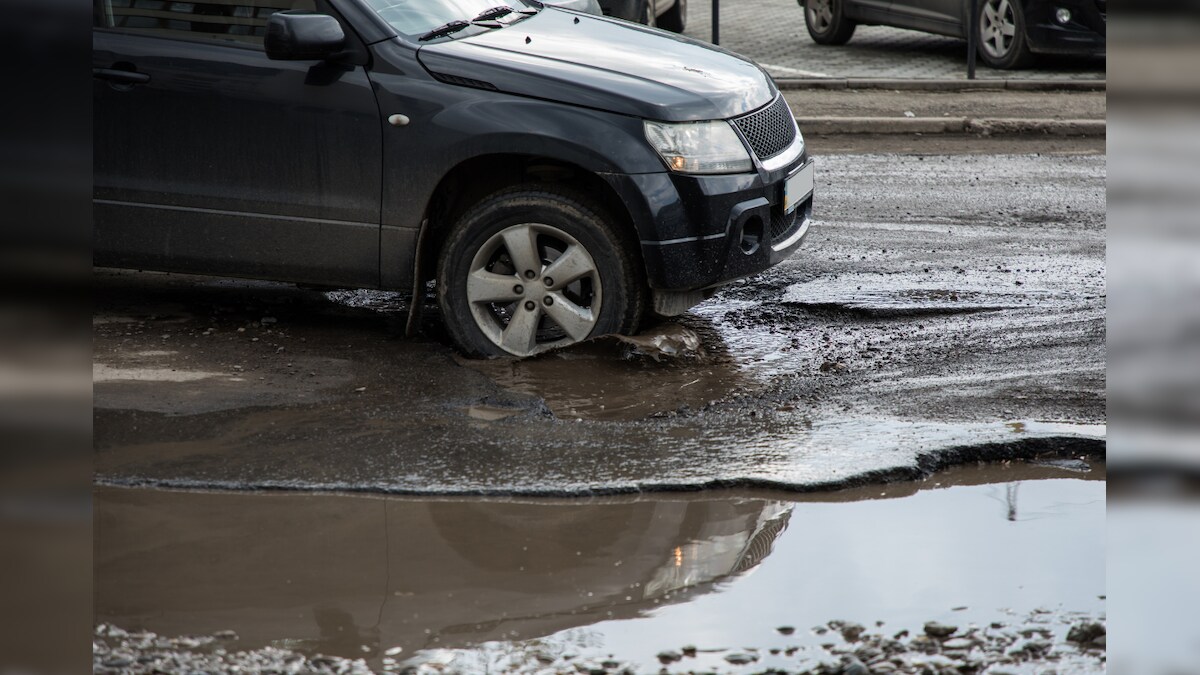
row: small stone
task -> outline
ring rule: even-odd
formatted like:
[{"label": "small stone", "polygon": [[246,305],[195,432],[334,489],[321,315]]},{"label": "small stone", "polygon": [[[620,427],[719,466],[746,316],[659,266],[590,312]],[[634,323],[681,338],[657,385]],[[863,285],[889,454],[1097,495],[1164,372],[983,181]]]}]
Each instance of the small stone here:
[{"label": "small stone", "polygon": [[260,321],[261,324],[266,325],[273,324],[277,323],[277,319],[275,317],[267,316],[268,317],[263,317]]},{"label": "small stone", "polygon": [[1009,649],[1007,653],[1013,656],[1021,655],[1036,656],[1048,651],[1053,645],[1049,640],[1034,639],[1030,639],[1018,643]]},{"label": "small stone", "polygon": [[1083,622],[1071,628],[1067,636],[1067,641],[1083,644],[1090,643],[1098,637],[1106,635],[1106,629],[1104,625],[1098,622]]},{"label": "small stone", "polygon": [[975,644],[972,640],[965,638],[954,638],[946,640],[943,644],[943,649],[958,650],[966,650],[971,648]]},{"label": "small stone", "polygon": [[858,659],[851,656],[846,663],[842,670],[842,675],[871,675],[871,671]]},{"label": "small stone", "polygon": [[1106,648],[1106,635],[1101,635],[1101,636],[1094,638],[1091,643],[1094,646],[1101,648]]},{"label": "small stone", "polygon": [[795,628],[791,626],[781,626],[776,629],[780,634],[785,635],[791,635],[795,632]]},{"label": "small stone", "polygon": [[866,630],[864,626],[860,624],[851,622],[847,622],[841,625],[840,630],[844,640],[851,642],[857,641]]},{"label": "small stone", "polygon": [[855,650],[854,654],[861,660],[867,663],[869,663],[881,657],[883,654],[882,650],[875,647],[868,646],[864,646]]},{"label": "small stone", "polygon": [[218,640],[238,640],[239,638],[238,634],[232,630],[221,630],[213,633],[212,637]]},{"label": "small stone", "polygon": [[114,668],[125,668],[130,666],[134,663],[132,659],[124,656],[113,656],[104,660],[102,663],[105,667]]},{"label": "small stone", "polygon": [[667,650],[658,653],[657,657],[659,661],[665,665],[671,663],[676,662],[682,659],[682,654],[672,650]]},{"label": "small stone", "polygon": [[954,634],[958,629],[957,627],[933,621],[924,624],[924,632],[931,637],[944,638]]},{"label": "small stone", "polygon": [[724,657],[727,662],[734,665],[746,665],[754,662],[758,660],[757,655],[744,652],[737,652],[728,654]]}]

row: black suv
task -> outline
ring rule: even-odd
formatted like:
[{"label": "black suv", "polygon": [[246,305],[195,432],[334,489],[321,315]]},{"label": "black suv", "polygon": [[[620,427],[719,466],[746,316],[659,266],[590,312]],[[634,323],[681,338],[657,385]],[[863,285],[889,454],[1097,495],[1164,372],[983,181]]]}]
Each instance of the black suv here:
[{"label": "black suv", "polygon": [[791,112],[768,76],[752,62],[712,46],[622,21],[552,8],[527,0],[496,6],[492,0],[95,0],[93,44],[94,108],[94,252],[96,265],[273,279],[318,285],[421,291],[433,279],[448,332],[461,351],[474,356],[528,355],[597,335],[635,331],[644,316],[679,314],[725,282],[763,270],[792,253],[809,229],[814,171]]}]

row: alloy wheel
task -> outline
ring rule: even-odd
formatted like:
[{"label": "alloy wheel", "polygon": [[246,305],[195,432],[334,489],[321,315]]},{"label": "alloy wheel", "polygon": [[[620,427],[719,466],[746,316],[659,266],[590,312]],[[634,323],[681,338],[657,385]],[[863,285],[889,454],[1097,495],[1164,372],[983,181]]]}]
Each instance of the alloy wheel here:
[{"label": "alloy wheel", "polygon": [[525,223],[508,227],[491,236],[476,253],[469,268],[466,289],[472,317],[484,335],[504,351],[517,356],[526,356],[586,339],[592,332],[600,315],[602,284],[595,260],[579,241],[556,227],[539,223]]},{"label": "alloy wheel", "polygon": [[981,46],[988,55],[996,59],[1002,59],[1007,56],[1013,47],[1016,35],[1016,22],[1015,11],[1010,0],[985,0],[980,16],[980,31],[979,35]]},{"label": "alloy wheel", "polygon": [[808,14],[809,25],[816,31],[822,33],[828,32],[831,28],[834,19],[833,10],[833,0],[808,0],[806,10]]}]

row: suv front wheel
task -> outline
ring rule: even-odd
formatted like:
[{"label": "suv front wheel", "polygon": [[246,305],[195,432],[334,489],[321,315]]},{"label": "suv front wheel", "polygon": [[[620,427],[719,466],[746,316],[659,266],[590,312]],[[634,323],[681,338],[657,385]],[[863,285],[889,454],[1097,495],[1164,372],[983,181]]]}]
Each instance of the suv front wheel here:
[{"label": "suv front wheel", "polygon": [[635,331],[645,300],[644,284],[633,254],[607,214],[583,196],[563,188],[527,184],[497,192],[468,210],[454,225],[441,252],[437,278],[438,300],[449,335],[467,356],[528,356],[600,335]]}]

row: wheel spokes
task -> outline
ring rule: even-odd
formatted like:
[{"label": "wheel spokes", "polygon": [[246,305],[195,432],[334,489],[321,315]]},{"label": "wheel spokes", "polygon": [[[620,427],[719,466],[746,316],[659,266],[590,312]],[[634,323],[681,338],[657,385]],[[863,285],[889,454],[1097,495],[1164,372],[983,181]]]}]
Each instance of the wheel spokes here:
[{"label": "wheel spokes", "polygon": [[504,245],[515,268],[515,273],[519,276],[531,271],[538,275],[542,269],[542,261],[537,242],[537,231],[528,225],[523,225],[510,228],[502,233]]},{"label": "wheel spokes", "polygon": [[986,29],[990,30],[994,29],[994,26],[999,22],[999,18],[995,8],[990,4],[985,5],[984,12],[986,20]]},{"label": "wheel spokes", "polygon": [[581,247],[572,245],[547,267],[543,274],[544,277],[552,282],[547,286],[551,290],[559,290],[582,277],[595,273],[594,263]]},{"label": "wheel spokes", "polygon": [[467,282],[467,294],[469,302],[478,303],[511,303],[522,297],[515,289],[521,282],[514,276],[496,274],[485,270],[474,270],[469,276]]},{"label": "wheel spokes", "polygon": [[587,338],[590,334],[595,324],[596,319],[591,310],[580,307],[566,298],[564,294],[555,292],[547,295],[553,299],[553,303],[544,307],[545,313],[557,324],[574,340],[578,341]]},{"label": "wheel spokes", "polygon": [[501,335],[501,346],[511,353],[519,355],[527,355],[532,353],[536,346],[537,330],[542,311],[535,305],[531,311],[523,306],[518,306]]}]

